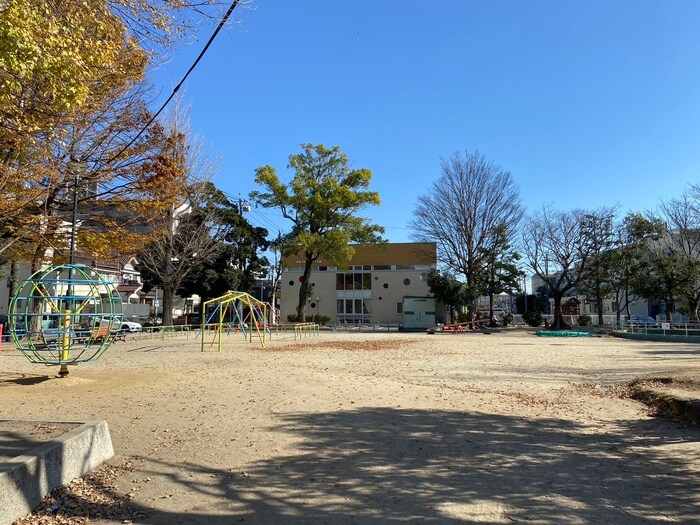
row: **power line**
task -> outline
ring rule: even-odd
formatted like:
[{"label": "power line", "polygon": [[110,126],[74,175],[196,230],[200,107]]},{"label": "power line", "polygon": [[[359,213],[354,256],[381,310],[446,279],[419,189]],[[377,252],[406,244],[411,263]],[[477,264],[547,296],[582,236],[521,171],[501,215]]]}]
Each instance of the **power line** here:
[{"label": "power line", "polygon": [[263,223],[268,226],[270,226],[275,230],[282,230],[283,228],[278,225],[271,220],[267,218],[262,214],[259,212],[250,210],[252,211],[248,213],[252,213],[258,220],[258,221]]},{"label": "power line", "polygon": [[[257,223],[267,228],[271,227],[274,230],[282,231],[284,228],[264,216],[269,215],[279,217],[277,214],[266,214],[251,207],[249,211],[246,212],[247,215],[254,214]],[[240,197],[240,194],[238,197],[226,191],[219,189],[219,190],[229,201],[240,204],[245,202],[247,205],[248,201]],[[243,215],[242,209],[238,211]]]},{"label": "power line", "polygon": [[175,87],[168,98],[151,118],[131,140],[113,156],[104,163],[110,164],[132,145],[146,130],[156,119],[174,97],[179,89],[184,83],[190,74],[195,68],[203,57],[214,40],[227,21],[230,16],[241,0],[234,0],[231,4],[202,50],[185,74]]}]

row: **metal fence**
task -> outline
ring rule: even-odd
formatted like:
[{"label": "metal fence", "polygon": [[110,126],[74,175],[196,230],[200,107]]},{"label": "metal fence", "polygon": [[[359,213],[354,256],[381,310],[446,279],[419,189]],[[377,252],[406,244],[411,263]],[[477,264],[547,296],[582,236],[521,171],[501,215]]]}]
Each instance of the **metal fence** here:
[{"label": "metal fence", "polygon": [[331,325],[331,329],[334,331],[363,331],[367,332],[388,331],[400,331],[403,327],[402,323],[384,323],[376,322],[356,323],[336,322]]}]

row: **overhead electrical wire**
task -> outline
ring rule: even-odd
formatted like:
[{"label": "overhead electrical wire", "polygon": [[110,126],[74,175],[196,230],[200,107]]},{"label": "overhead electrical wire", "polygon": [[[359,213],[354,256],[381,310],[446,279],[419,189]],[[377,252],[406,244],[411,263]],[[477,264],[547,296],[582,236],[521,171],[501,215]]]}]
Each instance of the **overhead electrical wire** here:
[{"label": "overhead electrical wire", "polygon": [[115,160],[135,142],[157,118],[174,97],[180,88],[184,83],[190,74],[195,68],[203,57],[214,40],[227,21],[230,16],[241,0],[234,0],[220,21],[217,27],[210,37],[200,53],[182,78],[175,87],[168,98],[151,118],[129,142],[109,159],[104,164],[109,164]]},{"label": "overhead electrical wire", "polygon": [[274,230],[281,231],[283,228],[278,225],[271,220],[266,217],[261,213],[257,211],[253,211],[251,210],[250,214],[252,214],[254,218],[256,218],[258,222],[266,226],[266,227],[270,227]]},{"label": "overhead electrical wire", "polygon": [[[280,231],[285,229],[266,217],[266,215],[272,215],[276,217],[280,216],[276,214],[266,214],[251,207],[250,211],[245,213],[250,216],[252,214],[258,224],[269,229],[270,227],[274,230]],[[239,196],[237,197],[225,191],[220,190],[229,201],[240,204],[244,203],[248,204],[248,201]],[[242,210],[240,215],[243,215]]]}]

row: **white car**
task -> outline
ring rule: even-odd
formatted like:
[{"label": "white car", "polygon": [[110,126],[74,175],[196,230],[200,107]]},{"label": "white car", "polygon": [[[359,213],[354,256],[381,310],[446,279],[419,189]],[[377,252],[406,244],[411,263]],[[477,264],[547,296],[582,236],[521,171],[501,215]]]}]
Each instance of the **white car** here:
[{"label": "white car", "polygon": [[124,332],[141,332],[142,330],[142,326],[140,323],[129,321],[122,321],[121,326],[121,331]]}]

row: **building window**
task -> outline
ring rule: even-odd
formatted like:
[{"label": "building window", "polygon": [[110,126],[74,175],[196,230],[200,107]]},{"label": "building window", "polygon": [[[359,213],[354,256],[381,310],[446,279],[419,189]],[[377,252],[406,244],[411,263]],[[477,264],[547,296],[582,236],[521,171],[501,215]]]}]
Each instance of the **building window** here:
[{"label": "building window", "polygon": [[356,290],[362,290],[363,280],[363,274],[361,273],[354,273],[353,276],[353,289]]},{"label": "building window", "polygon": [[289,281],[289,286],[294,286],[295,282],[292,280]]},{"label": "building window", "polygon": [[396,313],[399,314],[403,314],[403,303],[401,302],[397,302],[396,305]]},{"label": "building window", "polygon": [[336,275],[336,290],[371,290],[371,273],[340,273]]},{"label": "building window", "polygon": [[373,268],[374,270],[381,271],[386,271],[391,270],[391,266],[389,265],[374,265]]},{"label": "building window", "polygon": [[409,278],[405,278],[403,281],[403,284],[407,286],[411,284],[411,280]]},{"label": "building window", "polygon": [[337,320],[342,321],[356,323],[367,322],[371,320],[371,315],[369,305],[362,299],[337,299]]}]

